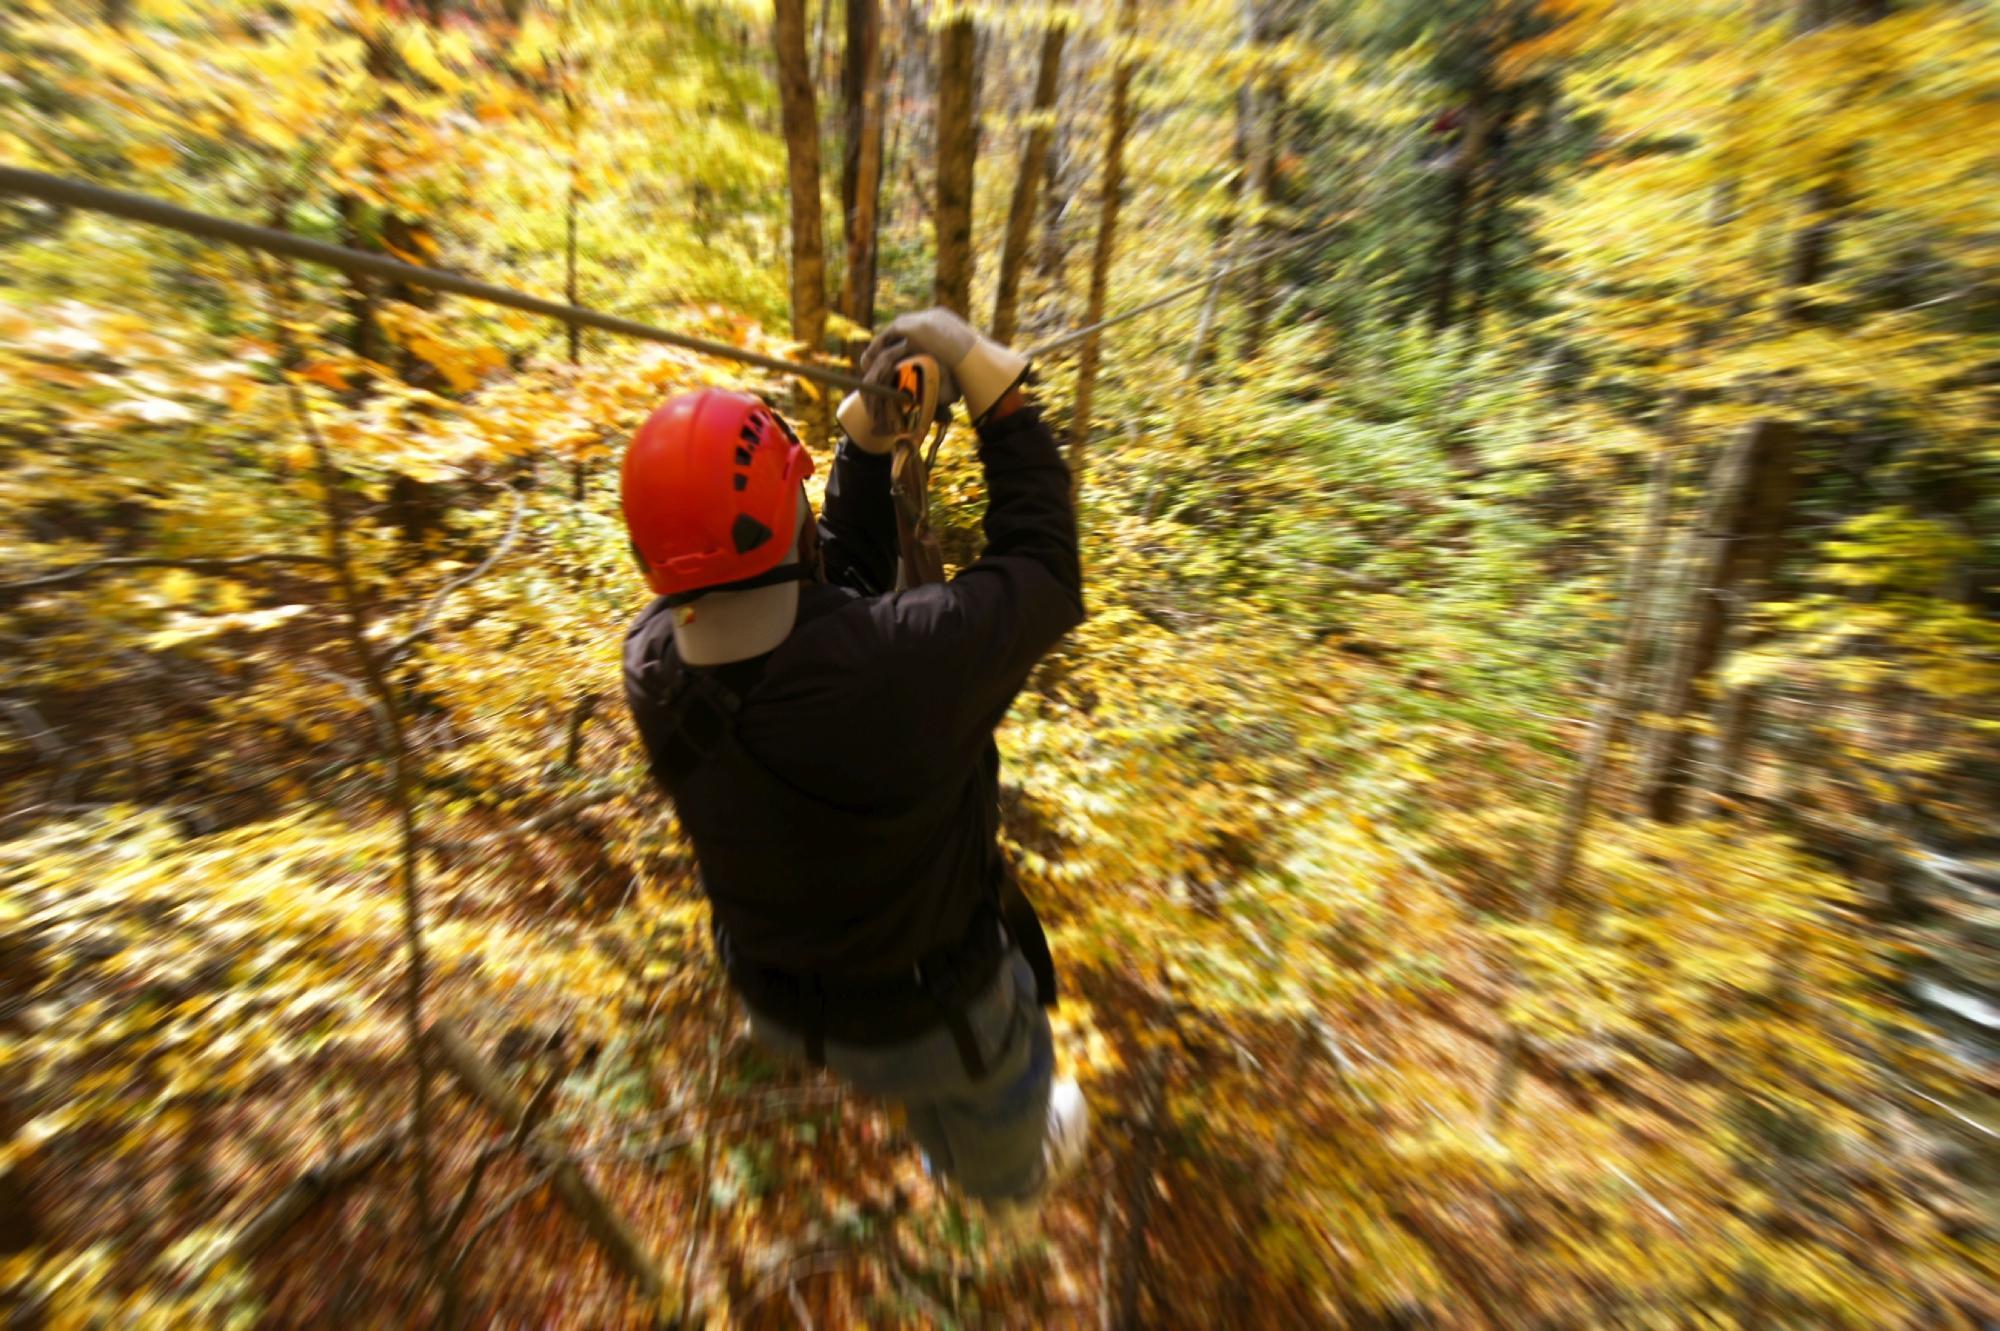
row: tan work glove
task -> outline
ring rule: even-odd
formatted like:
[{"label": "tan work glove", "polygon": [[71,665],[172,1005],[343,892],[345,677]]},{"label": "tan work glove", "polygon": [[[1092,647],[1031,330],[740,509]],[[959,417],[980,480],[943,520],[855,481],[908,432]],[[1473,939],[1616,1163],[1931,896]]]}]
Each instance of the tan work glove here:
[{"label": "tan work glove", "polygon": [[[974,425],[980,424],[997,403],[1024,379],[1030,366],[1026,357],[983,335],[961,317],[943,307],[900,316],[878,332],[861,358],[861,376],[873,382],[893,383],[895,364],[914,353],[928,354],[938,361],[947,378],[940,391],[940,409],[962,394]],[[894,437],[872,413],[869,404],[858,391],[843,401],[837,414],[844,428],[857,445],[870,453],[887,451]]]}]

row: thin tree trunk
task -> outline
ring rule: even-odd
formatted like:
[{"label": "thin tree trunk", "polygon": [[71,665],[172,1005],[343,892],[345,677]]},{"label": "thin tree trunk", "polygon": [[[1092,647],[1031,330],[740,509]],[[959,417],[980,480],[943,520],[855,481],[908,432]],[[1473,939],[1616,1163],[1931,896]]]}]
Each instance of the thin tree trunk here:
[{"label": "thin tree trunk", "polygon": [[1489,160],[1482,165],[1483,188],[1478,189],[1478,219],[1474,234],[1470,270],[1471,285],[1465,319],[1468,329],[1468,346],[1478,343],[1484,317],[1498,275],[1496,261],[1502,220],[1504,216],[1508,178],[1508,157],[1502,146],[1507,140],[1513,115],[1511,109],[1501,116],[1489,146]]},{"label": "thin tree trunk", "polygon": [[[580,170],[579,155],[580,115],[571,81],[575,76],[574,69],[565,69],[562,96],[567,131],[569,152],[566,203],[565,301],[573,307],[580,305],[578,277],[578,217],[580,197]],[[587,498],[589,467],[586,457],[580,454],[573,460],[572,481],[573,498],[579,504]],[[568,363],[574,368],[581,365],[581,325],[570,323],[567,328]]]},{"label": "thin tree trunk", "polygon": [[1058,122],[1041,166],[1043,180],[1041,189],[1043,217],[1037,267],[1044,288],[1047,307],[1054,321],[1061,322],[1066,300],[1067,251],[1063,229],[1070,201],[1066,190],[1062,188],[1068,129]]},{"label": "thin tree trunk", "polygon": [[959,17],[945,24],[938,33],[936,191],[934,218],[936,234],[935,303],[968,317],[974,261],[972,246],[973,204],[976,150],[977,32],[971,17]]},{"label": "thin tree trunk", "polygon": [[[420,875],[421,845],[415,816],[413,758],[406,734],[401,701],[370,635],[372,609],[355,568],[349,544],[345,479],[325,439],[312,420],[302,389],[287,375],[286,390],[295,420],[310,450],[321,492],[325,556],[334,573],[344,612],[345,635],[375,706],[388,772],[388,797],[396,819],[400,846],[399,869],[405,953],[403,1012],[407,1049],[414,1071],[411,1115],[413,1200],[421,1247],[431,1280],[439,1284],[447,1318],[457,1309],[457,1291],[445,1268],[433,1213],[430,1145],[432,1074],[423,1036],[423,993],[427,972]],[[287,276],[282,283],[267,272],[265,284],[272,296],[285,369],[291,369],[304,358],[288,322],[298,304]]]},{"label": "thin tree trunk", "polygon": [[1219,307],[1223,276],[1234,263],[1241,233],[1240,229],[1233,231],[1214,261],[1215,279],[1210,282],[1202,302],[1186,367],[1190,386],[1201,380],[1207,364],[1212,358],[1212,334]]},{"label": "thin tree trunk", "polygon": [[827,76],[829,67],[832,0],[821,0],[819,16],[815,26],[814,41],[815,54],[812,67],[815,84]]},{"label": "thin tree trunk", "polygon": [[[1254,117],[1254,94],[1248,84],[1238,90],[1235,128],[1231,151],[1231,166],[1224,185],[1227,207],[1214,225],[1218,248],[1217,273],[1224,271],[1233,263],[1246,227],[1239,215],[1247,182],[1253,169],[1251,158],[1251,124]],[[1204,297],[1188,364],[1190,377],[1199,376],[1214,358],[1213,330],[1220,303],[1222,282],[1211,283]]]},{"label": "thin tree trunk", "polygon": [[1062,187],[1067,134],[1067,128],[1059,123],[1055,127],[1042,165],[1043,222],[1038,267],[1039,275],[1055,289],[1060,290],[1066,263],[1066,247],[1063,242],[1062,225],[1067,212],[1068,199]]},{"label": "thin tree trunk", "polygon": [[[1795,481],[1796,427],[1780,420],[1759,421],[1725,457],[1716,477],[1733,488],[1711,496],[1711,508],[1724,508],[1729,525],[1705,524],[1703,535],[1714,547],[1696,556],[1710,579],[1689,589],[1682,630],[1658,711],[1662,719],[1649,750],[1642,790],[1647,812],[1656,819],[1673,823],[1685,815],[1691,745],[1687,721],[1709,676],[1723,658],[1726,642],[1757,589],[1775,573]],[[1796,322],[1814,318],[1806,290],[1826,277],[1848,199],[1847,178],[1855,164],[1856,148],[1852,144],[1838,151],[1804,200],[1805,220],[1795,235],[1783,277],[1785,319]],[[1723,699],[1718,716],[1714,792],[1726,798],[1742,763],[1754,720],[1754,694]],[[1794,11],[1794,33],[1801,36],[1840,18],[1866,23],[1884,16],[1885,6],[1868,0],[1802,0]]]},{"label": "thin tree trunk", "polygon": [[1002,343],[1011,341],[1015,333],[1019,279],[1029,245],[1041,168],[1049,153],[1060,83],[1061,60],[1067,33],[1066,25],[1053,21],[1044,34],[1031,112],[1032,122],[1021,156],[1012,192],[996,290],[991,334]]},{"label": "thin tree trunk", "polygon": [[1787,421],[1767,419],[1754,423],[1719,459],[1710,484],[1710,499],[1691,554],[1692,583],[1683,593],[1682,633],[1665,682],[1664,696],[1656,710],[1664,720],[1649,754],[1643,788],[1646,811],[1655,820],[1672,823],[1684,817],[1692,740],[1686,722],[1702,689],[1720,661],[1725,632],[1737,611],[1743,588],[1769,576],[1775,564],[1791,496],[1793,462],[1799,431]]},{"label": "thin tree trunk", "polygon": [[842,77],[845,106],[845,136],[842,183],[846,254],[839,311],[850,321],[868,328],[874,321],[878,224],[884,148],[884,82],[880,44],[880,0],[847,0],[846,54]]},{"label": "thin tree trunk", "polygon": [[[1107,301],[1109,273],[1117,238],[1117,225],[1123,187],[1123,154],[1130,121],[1130,86],[1133,70],[1131,39],[1137,28],[1137,0],[1120,0],[1118,33],[1100,200],[1099,226],[1092,257],[1090,290],[1084,322],[1086,326],[1102,321]],[[1102,333],[1093,333],[1082,342],[1074,402],[1069,461],[1073,502],[1080,493],[1088,465],[1088,442],[1096,377],[1099,369]]]},{"label": "thin tree trunk", "polygon": [[[787,146],[791,208],[791,331],[808,360],[817,359],[825,348],[826,284],[822,228],[818,126],[814,84],[807,58],[804,0],[774,0],[774,39],[779,70],[781,115]],[[806,432],[813,443],[823,442],[830,430],[830,418],[824,393],[814,395]]]},{"label": "thin tree trunk", "polygon": [[825,283],[820,194],[820,170],[815,92],[806,54],[804,0],[774,0],[774,37],[778,65],[782,122],[787,146],[791,208],[791,333],[811,353],[819,351],[824,333]]},{"label": "thin tree trunk", "polygon": [[[1546,923],[1567,892],[1611,749],[1629,718],[1636,695],[1636,665],[1651,631],[1650,616],[1654,578],[1665,541],[1675,472],[1673,436],[1668,435],[1655,446],[1644,521],[1627,573],[1626,618],[1620,644],[1604,679],[1583,754],[1569,782],[1554,845],[1528,901],[1528,917],[1535,923]],[[1489,1131],[1498,1127],[1513,1105],[1522,1069],[1524,1035],[1511,1027],[1501,1045],[1498,1069],[1486,1103],[1485,1120]]]},{"label": "thin tree trunk", "polygon": [[1566,892],[1609,752],[1629,716],[1635,693],[1636,663],[1650,635],[1650,605],[1670,513],[1674,471],[1674,450],[1671,438],[1662,438],[1655,447],[1642,530],[1634,549],[1627,577],[1626,622],[1619,647],[1605,676],[1585,751],[1571,779],[1554,846],[1535,889],[1530,913],[1537,921],[1546,919]]},{"label": "thin tree trunk", "polygon": [[[1257,226],[1258,242],[1268,246],[1275,236],[1276,224],[1270,213],[1277,203],[1277,166],[1284,139],[1285,88],[1282,80],[1274,76],[1267,78],[1259,92],[1263,138],[1255,165],[1255,196],[1261,216]],[[1244,355],[1247,360],[1259,355],[1274,303],[1273,259],[1265,258],[1253,266],[1244,338]]]},{"label": "thin tree trunk", "polygon": [[1453,166],[1446,197],[1445,229],[1439,244],[1439,257],[1433,277],[1430,318],[1433,331],[1442,332],[1451,326],[1456,312],[1458,272],[1465,241],[1476,176],[1485,157],[1490,116],[1483,104],[1475,102],[1467,116],[1460,152]]}]

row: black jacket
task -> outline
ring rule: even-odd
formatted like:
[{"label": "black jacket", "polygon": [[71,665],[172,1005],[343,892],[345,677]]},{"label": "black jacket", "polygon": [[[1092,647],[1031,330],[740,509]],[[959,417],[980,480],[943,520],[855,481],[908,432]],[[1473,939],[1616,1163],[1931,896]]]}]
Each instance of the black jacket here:
[{"label": "black jacket", "polygon": [[673,650],[670,610],[657,600],[632,625],[623,651],[627,697],[657,778],[671,796],[733,956],[763,967],[846,978],[906,974],[919,959],[964,938],[975,913],[996,892],[1004,870],[997,841],[998,752],[992,734],[1038,659],[1082,618],[1081,573],[1067,469],[1037,409],[1025,407],[979,433],[988,492],[984,554],[947,583],[892,594],[897,548],[887,460],[844,445],[836,453],[819,527],[829,581],[802,586],[798,622],[788,639],[766,657],[716,670],[743,695],[732,744],[719,745],[678,781],[663,757],[672,729],[671,702],[685,670]]}]

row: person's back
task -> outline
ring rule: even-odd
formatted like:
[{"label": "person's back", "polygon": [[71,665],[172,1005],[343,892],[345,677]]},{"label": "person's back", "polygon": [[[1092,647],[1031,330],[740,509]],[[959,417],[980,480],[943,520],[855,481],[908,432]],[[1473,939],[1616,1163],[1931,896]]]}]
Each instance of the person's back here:
[{"label": "person's back", "polygon": [[[657,776],[694,848],[727,969],[763,1041],[830,1066],[862,1088],[903,1101],[925,1154],[976,1198],[1029,1196],[1039,1189],[1053,1053],[1044,1012],[1053,984],[1037,928],[1013,904],[997,838],[999,757],[992,734],[1035,663],[1082,615],[1081,580],[1067,472],[1051,435],[1017,389],[1026,365],[941,311],[892,324],[864,363],[877,376],[911,342],[960,371],[979,431],[988,487],[985,553],[950,582],[894,592],[898,552],[886,441],[853,399],[841,411],[850,437],[837,453],[820,522],[804,506],[790,552],[778,550],[779,489],[811,468],[787,427],[753,398],[662,407],[626,457],[625,506],[636,549],[661,595],[634,623],[624,648],[627,695]],[[1064,1087],[1049,1123],[1064,1150],[1080,1145],[1081,1102]],[[658,519],[697,491],[735,516],[704,511],[677,528]],[[701,469],[705,447],[734,475],[717,479]]]}]

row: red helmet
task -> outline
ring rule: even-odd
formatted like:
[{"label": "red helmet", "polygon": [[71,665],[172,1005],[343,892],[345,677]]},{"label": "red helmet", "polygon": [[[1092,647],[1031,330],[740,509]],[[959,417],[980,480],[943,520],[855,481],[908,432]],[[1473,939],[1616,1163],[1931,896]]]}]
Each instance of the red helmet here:
[{"label": "red helmet", "polygon": [[634,549],[655,592],[680,599],[744,582],[775,570],[789,550],[797,519],[797,486],[814,471],[811,458],[787,423],[755,396],[707,388],[676,397],[656,409],[642,425],[623,457],[620,502]]}]

